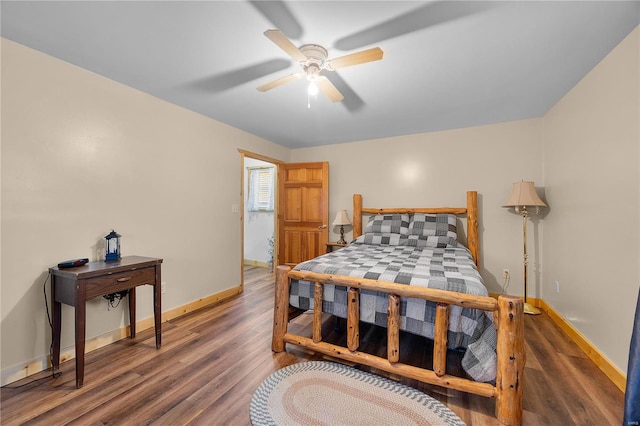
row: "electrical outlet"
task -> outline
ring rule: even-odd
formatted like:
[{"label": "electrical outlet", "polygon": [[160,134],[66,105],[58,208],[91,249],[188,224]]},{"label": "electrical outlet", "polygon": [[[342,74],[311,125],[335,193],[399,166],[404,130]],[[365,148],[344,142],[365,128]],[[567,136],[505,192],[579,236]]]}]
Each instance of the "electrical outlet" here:
[{"label": "electrical outlet", "polygon": [[556,293],[559,293],[560,291],[560,285],[559,281],[556,280],[555,283],[555,289]]},{"label": "electrical outlet", "polygon": [[510,277],[510,273],[509,269],[503,269],[503,273],[502,276],[504,280],[508,280]]},{"label": "electrical outlet", "polygon": [[161,284],[161,293],[166,293],[166,281],[162,281]]}]

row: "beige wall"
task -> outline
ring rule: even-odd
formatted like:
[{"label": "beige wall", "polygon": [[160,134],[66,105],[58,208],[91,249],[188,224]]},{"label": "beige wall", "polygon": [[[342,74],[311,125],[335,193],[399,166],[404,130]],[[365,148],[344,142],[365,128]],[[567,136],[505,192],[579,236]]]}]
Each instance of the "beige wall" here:
[{"label": "beige wall", "polygon": [[[521,217],[501,207],[509,195],[512,183],[521,180],[542,181],[542,121],[537,119],[448,131],[293,150],[292,161],[328,161],[330,165],[330,217],[332,221],[337,210],[347,209],[352,216],[352,193],[362,193],[364,207],[466,206],[466,191],[475,190],[479,192],[480,218],[481,272],[490,292],[501,292],[502,269],[509,268],[513,276],[509,289],[513,294],[523,294],[522,281],[522,222]],[[538,240],[534,249],[533,240],[541,235],[541,224],[531,227],[530,265],[537,265],[541,247]],[[531,273],[529,293],[537,296],[539,276]],[[334,241],[338,239],[336,226],[330,238]]]},{"label": "beige wall", "polygon": [[[543,298],[595,345],[626,374],[630,338],[640,279],[639,223],[640,217],[640,118],[640,70],[639,66],[640,32],[637,28],[559,102],[544,117],[545,139],[544,149],[545,187],[550,209],[545,219]],[[555,290],[556,280],[560,286],[559,294]]]},{"label": "beige wall", "polygon": [[[50,337],[42,291],[48,268],[65,259],[81,257],[102,258],[97,252],[103,237],[113,228],[122,235],[122,253],[161,257],[164,261],[162,279],[168,283],[162,310],[173,308],[240,284],[240,215],[231,211],[231,204],[240,204],[240,148],[286,161],[289,153],[287,149],[6,40],[2,40],[2,194],[1,348],[2,370],[48,354]],[[117,329],[125,323],[126,310],[121,307],[107,311],[105,301],[101,298],[90,302],[87,309],[87,338]],[[151,288],[141,288],[138,297],[138,318],[143,319],[152,315]],[[73,311],[64,307],[62,347],[73,345]]]}]

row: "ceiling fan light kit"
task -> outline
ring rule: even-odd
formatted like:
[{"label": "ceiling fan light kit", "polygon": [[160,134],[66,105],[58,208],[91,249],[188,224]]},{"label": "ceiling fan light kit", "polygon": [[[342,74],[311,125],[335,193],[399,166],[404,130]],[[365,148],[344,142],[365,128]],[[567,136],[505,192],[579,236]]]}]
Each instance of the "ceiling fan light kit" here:
[{"label": "ceiling fan light kit", "polygon": [[319,89],[314,80],[313,79],[309,81],[309,85],[307,91],[308,91],[308,95],[313,96],[317,96]]},{"label": "ceiling fan light kit", "polygon": [[263,34],[300,64],[301,72],[282,77],[260,86],[256,90],[264,92],[304,77],[309,81],[308,96],[315,96],[321,90],[332,102],[341,102],[345,97],[326,76],[321,75],[321,71],[334,71],[338,69],[379,60],[383,58],[383,51],[377,47],[329,60],[327,50],[322,46],[315,44],[307,44],[297,47],[278,29],[269,29]]}]

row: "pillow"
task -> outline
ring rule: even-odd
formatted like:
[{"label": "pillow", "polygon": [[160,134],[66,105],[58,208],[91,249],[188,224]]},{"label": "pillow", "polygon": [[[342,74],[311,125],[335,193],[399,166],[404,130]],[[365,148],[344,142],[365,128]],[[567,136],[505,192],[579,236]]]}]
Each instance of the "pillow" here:
[{"label": "pillow", "polygon": [[401,245],[407,245],[407,236],[396,233],[367,233],[355,239],[354,243],[361,244],[384,245],[394,246]]},{"label": "pillow", "polygon": [[455,238],[453,238],[446,236],[425,236],[409,235],[405,241],[405,245],[409,246],[418,247],[440,248],[455,247],[462,247]]},{"label": "pillow", "polygon": [[387,214],[385,215],[377,215],[370,217],[369,221],[366,226],[364,233],[389,234],[394,234],[407,235],[409,230],[409,214]]},{"label": "pillow", "polygon": [[409,225],[409,235],[426,237],[431,236],[442,236],[457,239],[456,221],[457,219],[455,215],[451,214],[433,214],[415,213]]}]

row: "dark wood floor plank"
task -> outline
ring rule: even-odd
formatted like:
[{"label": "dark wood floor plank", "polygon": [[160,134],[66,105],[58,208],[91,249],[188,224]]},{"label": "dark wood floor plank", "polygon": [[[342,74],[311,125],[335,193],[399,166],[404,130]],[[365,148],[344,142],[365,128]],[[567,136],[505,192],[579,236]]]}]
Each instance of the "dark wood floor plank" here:
[{"label": "dark wood floor plank", "polygon": [[[84,425],[120,424],[189,425],[229,424],[250,425],[249,405],[253,392],[269,374],[293,363],[329,358],[304,349],[288,345],[285,352],[274,354],[270,348],[273,307],[274,277],[264,269],[253,267],[245,269],[245,292],[228,300],[163,323],[163,347],[157,351],[152,328],[138,333],[135,339],[125,339],[87,354],[84,387],[75,389],[75,360],[61,363],[62,376],[53,380],[46,371],[4,387],[0,391],[2,425],[32,424],[37,425],[67,424]],[[527,364],[524,375],[524,425],[620,424],[622,420],[623,395],[566,335],[545,314],[525,317]],[[495,401],[402,378],[395,379],[431,395],[448,406],[470,426],[499,425],[493,415]],[[429,366],[433,345],[426,338],[402,334],[400,350],[403,362]],[[385,330],[363,324],[361,331],[361,349],[385,355]],[[330,318],[322,325],[323,340],[345,343],[344,326],[336,328],[336,319]],[[312,315],[304,314],[290,323],[293,331],[310,335]],[[14,388],[37,377],[47,378],[20,388]],[[447,359],[460,358],[460,353],[449,351]],[[449,374],[463,374],[459,369],[448,366]],[[388,377],[388,373],[357,367]]]},{"label": "dark wood floor plank", "polygon": [[84,393],[61,404],[57,405],[53,408],[25,423],[25,425],[53,425],[64,424],[87,413],[93,412],[98,409],[107,402],[115,398],[119,395],[141,384],[143,380],[140,376],[131,373],[122,375],[102,383],[100,387],[89,393]]}]

